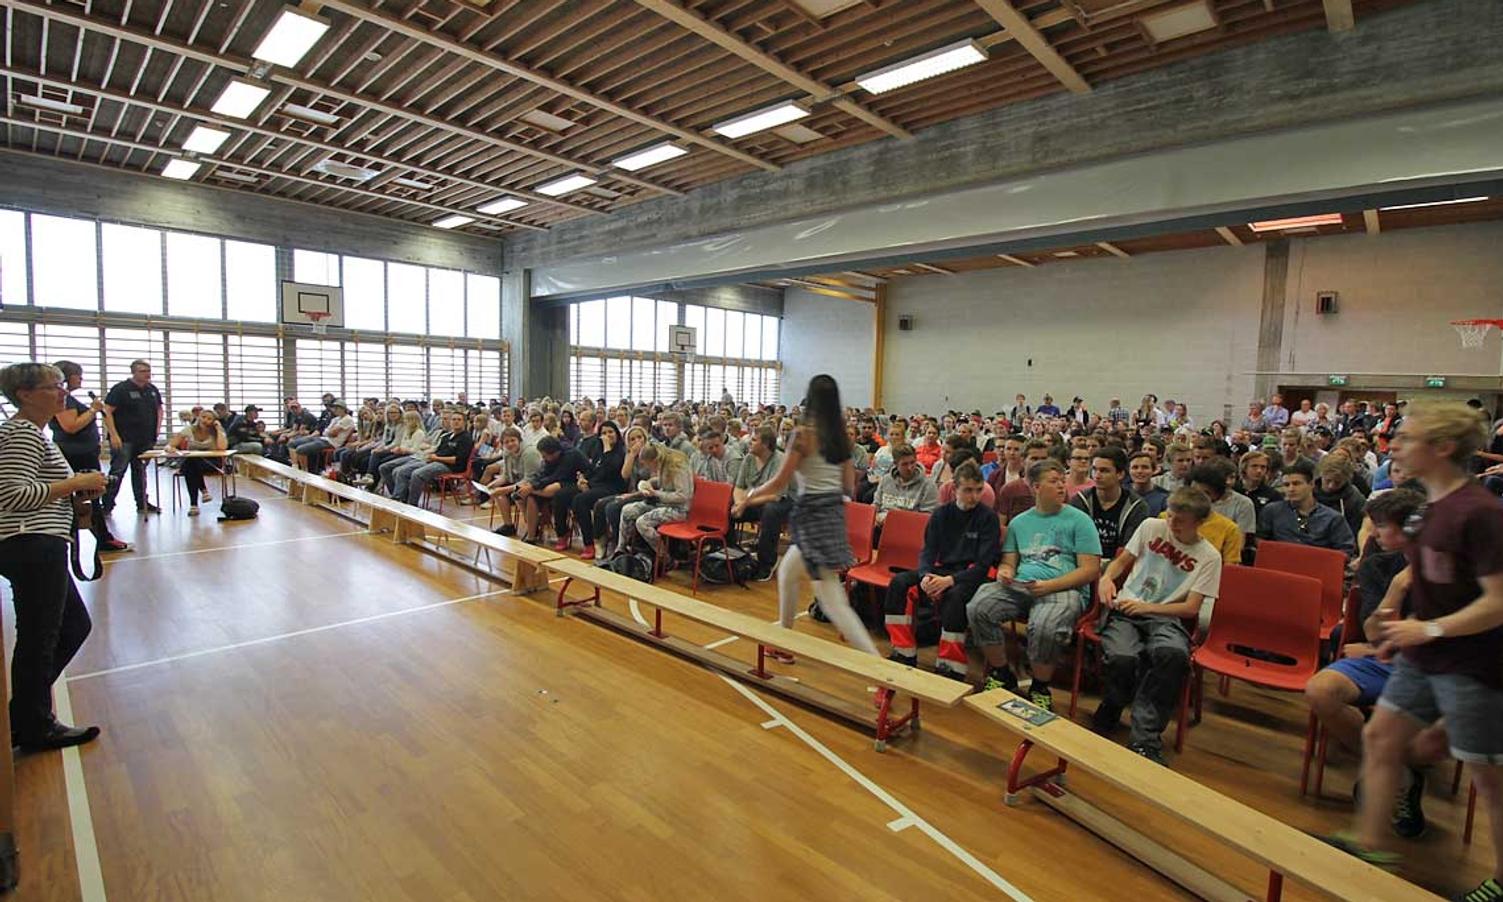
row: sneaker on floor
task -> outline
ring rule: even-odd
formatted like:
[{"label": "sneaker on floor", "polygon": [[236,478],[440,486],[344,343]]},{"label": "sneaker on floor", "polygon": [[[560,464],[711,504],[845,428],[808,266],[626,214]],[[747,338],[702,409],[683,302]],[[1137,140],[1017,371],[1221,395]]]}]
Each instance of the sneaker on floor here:
[{"label": "sneaker on floor", "polygon": [[198,505],[190,505],[187,511],[187,515],[191,517],[195,517],[200,514],[200,510]]},{"label": "sneaker on floor", "polygon": [[496,528],[493,532],[498,535],[505,537],[514,537],[518,534],[515,525],[507,523]]},{"label": "sneaker on floor", "polygon": [[767,582],[772,580],[774,576],[775,568],[771,566],[764,567],[758,566],[753,575],[752,580],[756,582]]},{"label": "sneaker on floor", "polygon": [[814,621],[822,623],[831,623],[829,617],[825,615],[818,601],[813,601],[809,606],[807,610],[808,614]]},{"label": "sneaker on floor", "polygon": [[1426,831],[1426,819],[1422,809],[1425,780],[1424,772],[1416,769],[1410,769],[1410,785],[1397,796],[1391,823],[1392,828],[1397,835],[1406,839],[1414,839],[1420,837]]},{"label": "sneaker on floor", "polygon": [[580,559],[586,561],[594,560],[596,556],[594,545],[586,543],[580,554]]},{"label": "sneaker on floor", "polygon": [[552,544],[552,547],[555,551],[566,552],[570,549],[572,543],[569,538],[563,538]]},{"label": "sneaker on floor", "polygon": [[1052,694],[1049,689],[1045,688],[1035,689],[1029,689],[1029,701],[1034,705],[1044,711],[1053,712],[1053,707]]},{"label": "sneaker on floor", "polygon": [[910,656],[904,655],[895,650],[891,650],[887,656],[887,660],[909,667],[918,667],[918,662],[917,656]]},{"label": "sneaker on floor", "polygon": [[[1368,848],[1360,844],[1353,835],[1345,832],[1327,835],[1314,834],[1316,838],[1371,865],[1390,871],[1395,871],[1403,859],[1401,855],[1388,851]],[[1483,900],[1489,898],[1484,896]]]},{"label": "sneaker on floor", "polygon": [[794,655],[783,650],[769,647],[765,649],[765,657],[780,664],[791,665],[797,663]]},{"label": "sneaker on floor", "polygon": [[127,552],[132,550],[132,546],[125,542],[116,538],[112,538],[100,543],[99,547],[102,552]]},{"label": "sneaker on floor", "polygon": [[1128,746],[1129,750],[1140,756],[1145,758],[1161,766],[1167,767],[1168,763],[1164,756],[1161,748],[1142,743],[1136,743]]},{"label": "sneaker on floor", "polygon": [[205,502],[212,501],[213,499],[212,494],[206,489],[201,492],[201,500]]},{"label": "sneaker on floor", "polygon": [[1008,667],[989,669],[983,687],[983,691],[992,691],[998,689],[1003,689],[1016,694],[1018,690],[1018,682],[1016,677]]},{"label": "sneaker on floor", "polygon": [[1496,902],[1503,899],[1503,884],[1494,878],[1487,878],[1478,887],[1468,892],[1455,896],[1456,902]]},{"label": "sneaker on floor", "polygon": [[1119,729],[1122,707],[1108,704],[1104,700],[1098,707],[1092,716],[1091,729],[1100,735],[1107,736]]},{"label": "sneaker on floor", "polygon": [[487,511],[491,510],[493,506],[491,502],[487,501],[478,505],[476,509]]}]

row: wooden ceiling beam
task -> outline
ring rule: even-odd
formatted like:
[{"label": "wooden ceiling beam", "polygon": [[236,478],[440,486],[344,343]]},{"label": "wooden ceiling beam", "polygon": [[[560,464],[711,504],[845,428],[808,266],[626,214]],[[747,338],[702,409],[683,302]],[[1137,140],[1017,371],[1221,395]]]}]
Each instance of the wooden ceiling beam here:
[{"label": "wooden ceiling beam", "polygon": [[979,6],[1008,31],[1019,44],[1071,91],[1077,93],[1088,93],[1092,88],[1079,73],[1057,52],[1038,28],[1008,0],[974,0]]},{"label": "wooden ceiling beam", "polygon": [[816,102],[831,101],[833,106],[895,137],[905,139],[913,137],[910,132],[841,94],[838,90],[788,65],[705,18],[695,11],[686,8],[677,0],[635,0],[640,5],[813,97]]},{"label": "wooden ceiling beam", "polygon": [[[494,193],[508,193],[535,202],[552,204],[580,213],[603,216],[603,211],[526,191],[516,190],[424,167],[419,164],[387,156],[332,144],[287,132],[281,132],[208,113],[203,113],[164,103],[144,100],[88,84],[69,82],[32,73],[12,67],[0,66],[0,77],[72,89],[95,97],[100,101],[107,100],[126,105],[137,105],[154,112],[189,115],[200,121],[222,128],[333,153],[345,154],[406,171],[421,177],[448,182],[455,182]],[[538,228],[524,222],[505,220],[510,224],[525,228]]]},{"label": "wooden ceiling beam", "polygon": [[858,294],[850,291],[833,288],[815,281],[799,278],[790,278],[783,281],[817,294],[855,301],[868,302],[874,302],[874,296],[867,294]]},{"label": "wooden ceiling beam", "polygon": [[[362,107],[383,112],[405,121],[447,130],[502,149],[544,160],[565,168],[582,170],[599,175],[608,171],[600,166],[550,153],[448,121],[435,118],[361,94],[310,81],[287,70],[274,68],[266,76],[267,80]],[[226,68],[242,74],[252,70],[252,61],[220,54],[170,38],[100,20],[87,14],[31,0],[8,0],[10,5],[44,18],[63,22],[145,46],[149,50],[164,51]],[[667,194],[682,195],[681,191],[608,169],[609,177]],[[345,0],[330,0],[341,4]],[[195,116],[204,115],[193,110]]]},{"label": "wooden ceiling beam", "polygon": [[1244,242],[1228,227],[1224,226],[1214,228],[1218,235],[1228,244],[1234,246],[1243,246]]},{"label": "wooden ceiling beam", "polygon": [[998,258],[1018,266],[1029,268],[1033,268],[1037,265],[1015,256],[1007,254],[996,254]]},{"label": "wooden ceiling beam", "polygon": [[1351,30],[1355,27],[1355,18],[1353,9],[1352,0],[1322,0],[1328,29],[1332,32],[1339,32]]},{"label": "wooden ceiling beam", "polygon": [[933,274],[954,275],[955,271],[939,266],[920,262],[911,264],[913,268],[919,269]]},{"label": "wooden ceiling beam", "polygon": [[1381,226],[1379,212],[1375,209],[1368,209],[1363,211],[1363,216],[1365,228],[1368,235],[1378,235],[1381,231]]},{"label": "wooden ceiling beam", "polygon": [[1105,241],[1099,241],[1094,244],[1099,248],[1121,259],[1131,259],[1131,255],[1112,243]]},{"label": "wooden ceiling beam", "polygon": [[498,72],[533,82],[556,92],[590,104],[613,114],[642,124],[765,170],[776,171],[779,167],[728,145],[672,123],[621,105],[585,89],[505,59],[495,54],[420,27],[380,11],[346,0],[322,0],[323,7],[378,24],[394,32],[482,64]]}]

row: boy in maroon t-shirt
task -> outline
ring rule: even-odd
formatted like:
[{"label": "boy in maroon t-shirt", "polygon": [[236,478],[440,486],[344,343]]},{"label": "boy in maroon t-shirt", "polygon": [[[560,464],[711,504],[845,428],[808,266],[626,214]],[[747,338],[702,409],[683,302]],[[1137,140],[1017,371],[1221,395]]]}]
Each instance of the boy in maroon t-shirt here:
[{"label": "boy in maroon t-shirt", "polygon": [[[1486,439],[1484,424],[1473,410],[1460,403],[1435,403],[1413,411],[1404,420],[1393,442],[1393,457],[1426,486],[1427,502],[1406,523],[1408,567],[1394,581],[1364,630],[1380,638],[1379,657],[1395,655],[1392,674],[1363,733],[1362,795],[1355,835],[1340,834],[1330,840],[1372,864],[1396,865],[1397,855],[1379,850],[1388,833],[1391,811],[1401,788],[1409,742],[1425,727],[1444,717],[1453,757],[1471,765],[1470,773],[1493,825],[1494,875],[1461,897],[1469,902],[1503,901],[1503,749],[1503,505],[1469,476],[1468,463]],[[1407,586],[1409,617],[1398,619]],[[1414,780],[1405,792],[1423,792],[1422,781]]]}]

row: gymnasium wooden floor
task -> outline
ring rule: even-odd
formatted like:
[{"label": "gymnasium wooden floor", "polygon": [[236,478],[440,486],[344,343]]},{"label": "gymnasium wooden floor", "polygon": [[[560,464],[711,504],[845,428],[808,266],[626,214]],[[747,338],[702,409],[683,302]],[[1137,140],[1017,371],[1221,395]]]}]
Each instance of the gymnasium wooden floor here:
[{"label": "gymnasium wooden floor", "polygon": [[[123,504],[118,529],[138,550],[110,564],[105,580],[83,587],[96,627],[59,694],[60,714],[105,727],[102,739],[78,753],[29,756],[17,764],[21,900],[500,900],[831,899],[898,900],[1180,898],[1161,877],[1035,801],[1005,808],[999,799],[1011,742],[963,710],[925,712],[925,731],[879,755],[863,733],[591,624],[554,615],[549,598],[506,595],[505,586],[414,548],[398,547],[329,512],[308,509],[244,478],[240,490],[264,503],[259,521],[219,524],[214,501],[197,520],[169,511],[143,524]],[[1327,779],[1327,801],[1301,801],[1297,789],[1303,710],[1296,699],[1266,696],[1239,684],[1227,700],[1212,693],[1176,769],[1303,829],[1333,829],[1347,818],[1351,763],[1338,760]],[[1470,850],[1458,840],[1464,800],[1450,798],[1448,769],[1431,782],[1429,835],[1409,846],[1410,875],[1439,892],[1470,888],[1487,873],[1489,840],[1485,818]],[[1261,897],[1265,872],[1204,840],[1154,828],[1148,810],[1080,776],[1072,784],[1078,792]],[[773,619],[775,589],[771,583],[704,590],[708,600]],[[856,699],[871,689],[816,665],[801,662],[783,670]],[[755,647],[669,618],[669,632],[750,659]],[[829,627],[802,618],[797,628],[828,635]]]}]

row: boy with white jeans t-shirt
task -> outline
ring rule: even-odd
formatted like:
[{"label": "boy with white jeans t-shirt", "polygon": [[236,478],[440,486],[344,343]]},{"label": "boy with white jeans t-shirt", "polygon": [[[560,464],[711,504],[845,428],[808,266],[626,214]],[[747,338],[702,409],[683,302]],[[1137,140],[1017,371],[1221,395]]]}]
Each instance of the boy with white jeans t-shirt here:
[{"label": "boy with white jeans t-shirt", "polygon": [[[1144,522],[1098,582],[1099,596],[1107,611],[1100,633],[1105,662],[1103,699],[1093,718],[1093,728],[1105,735],[1117,727],[1123,708],[1132,705],[1130,750],[1163,765],[1162,734],[1173,713],[1190,665],[1190,624],[1200,616],[1203,603],[1218,596],[1222,562],[1219,551],[1199,535],[1200,524],[1211,515],[1211,500],[1197,488],[1181,488],[1170,494],[1166,518]],[[1120,591],[1116,582],[1126,576]]]}]

